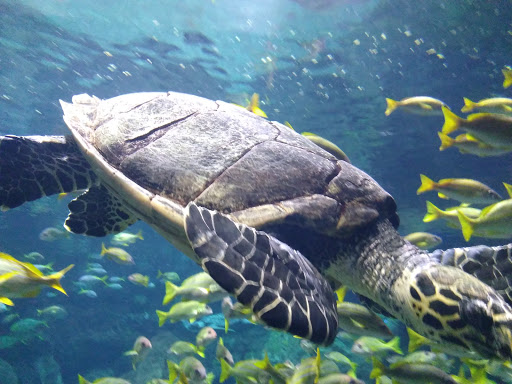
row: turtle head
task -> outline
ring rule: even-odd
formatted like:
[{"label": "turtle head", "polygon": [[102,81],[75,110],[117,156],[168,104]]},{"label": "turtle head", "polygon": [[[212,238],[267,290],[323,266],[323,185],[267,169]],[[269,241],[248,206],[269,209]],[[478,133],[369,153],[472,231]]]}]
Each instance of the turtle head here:
[{"label": "turtle head", "polygon": [[475,351],[486,357],[496,357],[509,360],[512,358],[512,309],[496,291],[473,276],[457,268],[435,264],[418,272],[412,279],[409,291],[413,310],[416,318],[414,322],[420,332],[429,338],[442,343],[456,345],[465,349]]}]

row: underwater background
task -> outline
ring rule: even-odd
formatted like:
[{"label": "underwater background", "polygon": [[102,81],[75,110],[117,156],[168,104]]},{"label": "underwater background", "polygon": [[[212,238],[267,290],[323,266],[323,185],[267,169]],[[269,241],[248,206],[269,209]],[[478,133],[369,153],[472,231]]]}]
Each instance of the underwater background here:
[{"label": "underwater background", "polygon": [[[512,182],[512,154],[484,158],[462,154],[453,148],[440,152],[438,134],[444,117],[410,115],[399,110],[385,117],[386,100],[425,95],[440,99],[459,115],[464,96],[472,100],[501,96],[510,97],[512,91],[504,89],[501,68],[512,63],[512,1],[356,0],[293,1],[289,0],[186,0],[123,1],[115,0],[0,0],[0,135],[67,135],[58,99],[69,102],[74,94],[88,93],[103,98],[141,91],[175,91],[246,105],[254,92],[260,95],[260,107],[272,121],[289,122],[297,132],[311,131],[339,145],[355,165],[374,177],[396,200],[401,221],[399,231],[403,235],[420,230],[434,233],[443,239],[442,248],[481,244],[492,245],[505,244],[507,240],[473,238],[466,243],[459,229],[448,228],[442,221],[423,223],[426,199],[444,207],[456,205],[432,194],[416,195],[422,173],[435,180],[446,178],[469,178],[479,180],[506,197],[502,182]],[[219,303],[212,303],[213,314],[193,323],[179,322],[159,327],[155,309],[161,309],[165,287],[157,272],[176,272],[182,280],[201,269],[141,221],[129,228],[133,234],[141,230],[144,238],[126,248],[135,260],[135,265],[120,265],[99,258],[102,242],[108,245],[111,238],[88,238],[72,234],[47,242],[39,237],[45,228],[62,228],[72,195],[59,199],[55,195],[0,214],[0,250],[17,258],[38,251],[55,270],[76,264],[61,282],[69,296],[48,289],[36,298],[15,299],[15,306],[0,308],[0,383],[76,383],[78,373],[90,380],[106,376],[124,377],[135,384],[167,376],[166,351],[174,340],[194,341],[196,333],[205,325],[213,326],[236,360],[262,359],[266,350],[272,363],[290,360],[296,364],[309,355],[294,337],[240,320],[232,322],[229,333],[224,335],[224,320]],[[101,282],[91,288],[97,297],[82,294],[78,279],[86,273],[88,263],[101,263],[108,275],[124,278],[114,290]],[[141,334],[150,339],[154,347],[135,372],[128,357],[123,355]],[[358,363],[358,377],[369,382],[370,363],[350,352],[350,341],[338,339],[330,350],[339,350]],[[214,345],[207,347],[202,364],[219,379],[220,369]],[[67,316],[44,320],[36,311],[55,304],[65,309]],[[385,320],[401,340],[401,346],[407,350],[407,333],[399,322]],[[131,284],[126,277],[136,272],[150,277],[150,287]],[[37,320],[13,332],[12,323],[25,319]]]}]

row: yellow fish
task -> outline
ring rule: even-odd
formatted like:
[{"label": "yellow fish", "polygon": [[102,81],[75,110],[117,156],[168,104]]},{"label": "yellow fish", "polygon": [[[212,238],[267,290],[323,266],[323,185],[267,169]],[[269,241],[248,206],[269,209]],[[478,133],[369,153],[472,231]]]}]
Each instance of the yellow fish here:
[{"label": "yellow fish", "polygon": [[494,147],[483,142],[475,138],[468,134],[461,134],[453,138],[439,131],[438,135],[441,140],[441,145],[439,149],[441,151],[453,146],[458,148],[460,153],[465,154],[472,154],[481,157],[499,156],[508,153],[512,151],[512,146]]},{"label": "yellow fish", "polygon": [[301,135],[307,138],[321,148],[333,155],[338,159],[351,163],[347,155],[337,145],[326,139],[313,133],[307,132],[302,132]]},{"label": "yellow fish", "polygon": [[415,232],[404,236],[404,239],[415,245],[419,248],[425,250],[432,248],[442,243],[442,239],[438,236],[427,232]]},{"label": "yellow fish", "polygon": [[461,111],[465,113],[473,111],[474,109],[478,109],[480,112],[501,113],[509,114],[512,113],[512,99],[499,97],[500,98],[493,98],[483,99],[477,102],[474,102],[467,98],[463,98],[465,104]]},{"label": "yellow fish", "polygon": [[448,222],[448,226],[456,228],[460,228],[460,223],[458,217],[458,211],[462,212],[467,216],[472,218],[476,218],[481,214],[481,209],[471,207],[467,205],[463,204],[456,207],[452,207],[442,210],[429,201],[427,201],[426,204],[427,208],[427,212],[423,218],[423,222],[430,222],[438,219],[442,219]]},{"label": "yellow fish", "polygon": [[505,66],[502,70],[502,72],[504,76],[503,88],[507,88],[511,86],[509,85],[512,85],[512,68],[509,66]]},{"label": "yellow fish", "polygon": [[506,200],[501,201],[484,208],[478,218],[471,218],[459,211],[458,216],[462,229],[463,235],[466,241],[469,241],[472,236],[476,236],[488,238],[501,238],[503,239],[512,237],[512,194],[511,198]]},{"label": "yellow fish", "polygon": [[103,242],[102,244],[102,248],[100,256],[106,255],[107,258],[119,264],[125,265],[130,264],[135,264],[132,256],[127,252],[123,249],[115,247],[106,248]]},{"label": "yellow fish", "polygon": [[421,185],[417,191],[417,195],[428,191],[437,190],[439,198],[447,199],[451,198],[469,204],[492,204],[502,199],[500,195],[489,187],[482,183],[475,180],[469,179],[458,178],[442,179],[436,182],[424,175],[420,175],[421,181]]},{"label": "yellow fish", "polygon": [[70,265],[59,272],[46,276],[38,269],[33,265],[29,263],[19,261],[13,257],[4,253],[0,253],[0,302],[9,305],[13,305],[11,298],[36,297],[40,292],[42,287],[48,286],[57,290],[67,295],[59,280],[75,265]]},{"label": "yellow fish", "polygon": [[240,105],[236,104],[233,105],[246,109],[251,112],[259,116],[266,118],[268,117],[264,111],[259,108],[259,95],[258,93],[254,93],[251,98],[247,106],[244,107]]},{"label": "yellow fish", "polygon": [[512,116],[508,116],[503,114],[479,113],[469,115],[467,119],[463,119],[452,112],[447,108],[443,106],[442,110],[445,118],[445,122],[442,128],[442,132],[447,135],[459,129],[463,129],[469,133],[473,137],[486,144],[496,147],[507,147],[512,146]]},{"label": "yellow fish", "polygon": [[387,107],[384,115],[389,116],[392,112],[398,108],[403,111],[414,114],[423,115],[442,115],[441,108],[442,107],[448,108],[445,103],[440,100],[431,97],[425,96],[418,96],[414,97],[405,98],[399,101],[394,100],[386,97]]}]

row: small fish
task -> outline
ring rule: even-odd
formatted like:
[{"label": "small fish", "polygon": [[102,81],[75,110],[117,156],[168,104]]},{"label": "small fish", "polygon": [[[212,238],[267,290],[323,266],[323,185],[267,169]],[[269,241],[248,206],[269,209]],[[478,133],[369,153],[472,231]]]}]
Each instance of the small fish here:
[{"label": "small fish", "polygon": [[512,68],[509,66],[505,66],[502,70],[502,72],[504,76],[503,88],[507,88],[511,86],[509,85],[512,85]]},{"label": "small fish", "polygon": [[137,366],[137,365],[145,359],[149,351],[153,347],[149,339],[143,336],[139,336],[135,341],[132,349],[124,353],[125,356],[131,356],[132,366],[135,371]]},{"label": "small fish", "polygon": [[469,115],[466,120],[462,118],[445,108],[443,108],[445,122],[442,128],[442,133],[447,135],[459,129],[463,129],[469,133],[473,137],[488,145],[496,147],[507,147],[512,146],[512,116],[508,116],[503,114],[479,113]]},{"label": "small fish", "polygon": [[220,360],[221,368],[221,373],[219,381],[222,383],[230,377],[234,377],[237,382],[244,383],[267,383],[270,378],[270,375],[262,369],[256,365],[260,360],[245,360],[237,362],[234,366],[229,365],[226,360],[222,359]]},{"label": "small fish", "polygon": [[247,320],[253,323],[256,322],[254,315],[252,311],[249,306],[245,306],[237,301],[234,305],[231,299],[228,295],[222,299],[221,309],[224,315],[225,321],[225,333],[227,333],[229,328],[229,320],[236,318],[242,318]]},{"label": "small fish", "polygon": [[396,363],[423,364],[428,364],[436,366],[442,369],[446,372],[450,371],[455,361],[454,359],[449,359],[445,353],[437,353],[430,351],[419,350],[408,354],[404,356],[392,356],[387,358],[388,362],[393,364]]},{"label": "small fish", "polygon": [[427,232],[414,232],[404,236],[404,239],[415,245],[419,248],[425,250],[430,249],[437,246],[442,243],[442,239],[438,236]]},{"label": "small fish", "polygon": [[461,347],[456,346],[452,344],[444,344],[433,341],[419,334],[410,328],[408,326],[407,331],[409,339],[408,348],[409,353],[415,352],[419,348],[426,345],[430,346],[433,351],[446,353],[452,356],[459,357],[463,357],[476,358],[479,356],[476,352],[470,351]]},{"label": "small fish", "polygon": [[441,151],[453,146],[458,148],[460,153],[465,154],[470,154],[482,157],[500,156],[507,153],[512,152],[512,146],[495,147],[482,142],[468,134],[461,134],[453,138],[439,131],[438,135],[441,140],[441,145],[439,149]]},{"label": "small fish", "polygon": [[130,275],[129,274],[128,279],[129,281],[136,285],[139,285],[144,287],[148,287],[149,283],[149,276],[140,274],[141,273],[134,273]]},{"label": "small fish", "polygon": [[50,262],[50,263],[44,265],[42,264],[34,264],[34,267],[40,270],[40,271],[44,271],[51,272],[53,271],[53,266],[54,262]]},{"label": "small fish", "polygon": [[459,211],[458,216],[461,225],[463,236],[467,242],[473,236],[489,238],[495,238],[506,239],[512,237],[512,195],[511,198],[506,200],[501,201],[484,208],[481,212],[478,218],[471,218]]},{"label": "small fish", "polygon": [[203,349],[209,345],[217,338],[217,334],[215,330],[211,327],[209,326],[205,326],[207,327],[204,327],[197,333],[196,338],[196,344],[199,348]]},{"label": "small fish", "polygon": [[134,243],[138,240],[136,239],[143,240],[144,240],[141,229],[139,232],[135,234],[128,232],[121,232],[113,236],[111,240],[111,243],[115,245],[128,246]]},{"label": "small fish", "polygon": [[234,361],[233,357],[231,353],[225,346],[222,337],[220,337],[218,341],[217,347],[216,350],[216,357],[219,362],[222,361],[220,360],[225,361],[228,365],[232,366],[234,365]]},{"label": "small fish", "polygon": [[177,356],[181,358],[194,355],[196,354],[203,358],[205,357],[203,350],[197,346],[192,343],[180,340],[173,343],[167,352],[173,355]]},{"label": "small fish", "polygon": [[302,132],[301,135],[307,138],[321,148],[328,152],[334,156],[338,159],[350,163],[350,159],[337,145],[326,139],[313,133],[307,132]]},{"label": "small fish", "polygon": [[338,351],[331,351],[325,355],[326,358],[335,362],[345,367],[349,367],[350,370],[354,372],[356,371],[358,364],[350,360],[347,356]]},{"label": "small fish", "polygon": [[90,298],[97,298],[97,293],[95,291],[91,290],[82,289],[77,293],[80,295],[84,295]]},{"label": "small fish", "polygon": [[122,285],[118,283],[107,283],[107,287],[114,290],[119,290],[123,289]]},{"label": "small fish", "polygon": [[73,264],[56,273],[49,275],[45,275],[32,264],[19,261],[13,257],[4,253],[0,253],[0,302],[7,305],[13,305],[11,298],[19,298],[28,297],[30,298],[38,296],[43,287],[48,286],[57,290],[67,295],[60,282],[61,278],[74,266]]},{"label": "small fish", "polygon": [[108,281],[112,283],[118,283],[125,282],[125,279],[117,276],[112,276],[108,278]]},{"label": "small fish", "polygon": [[172,383],[178,378],[178,383],[188,384],[189,383],[193,384],[206,383],[207,379],[207,373],[205,368],[201,362],[193,356],[188,356],[182,359],[178,365],[168,360],[169,378],[169,382]]},{"label": "small fish", "polygon": [[159,326],[161,326],[168,320],[172,323],[183,320],[189,320],[191,323],[200,318],[209,315],[213,313],[211,308],[204,303],[192,300],[188,301],[180,302],[172,306],[168,312],[159,311],[159,310],[156,311],[159,321]]},{"label": "small fish", "polygon": [[353,334],[364,336],[370,336],[382,338],[391,338],[393,335],[391,331],[380,317],[375,313],[366,307],[362,305],[350,302],[344,300],[347,291],[347,287],[343,286],[335,291],[338,297],[337,304],[338,324],[339,328]]},{"label": "small fish", "polygon": [[461,228],[457,213],[458,211],[462,212],[467,216],[472,218],[476,218],[481,214],[481,209],[471,207],[466,204],[461,204],[460,206],[452,207],[442,210],[429,201],[426,202],[427,212],[423,218],[423,222],[430,222],[438,219],[442,219],[448,222],[448,226],[455,228]]},{"label": "small fish", "polygon": [[229,294],[219,286],[212,277],[203,271],[184,280],[179,287],[167,280],[165,284],[166,289],[166,293],[163,300],[163,305],[167,304],[177,296],[181,296],[182,300],[194,300],[204,302],[211,302],[223,299]]},{"label": "small fish", "polygon": [[83,377],[80,375],[78,375],[79,384],[132,384],[128,381],[120,378],[110,377],[105,377],[97,379],[96,380],[92,382],[88,381]]},{"label": "small fish", "polygon": [[401,355],[404,354],[400,348],[399,343],[400,341],[398,336],[394,338],[388,342],[385,342],[377,338],[367,336],[363,336],[355,341],[352,347],[351,351],[354,353],[365,356],[382,355],[387,353],[391,351]]},{"label": "small fish", "polygon": [[67,231],[63,230],[53,227],[48,227],[41,231],[39,235],[39,239],[44,241],[51,242],[61,239],[69,237],[69,233]]},{"label": "small fish", "polygon": [[502,197],[496,192],[485,184],[472,179],[454,178],[446,179],[442,179],[436,182],[424,175],[420,175],[421,181],[421,185],[417,191],[417,195],[425,192],[434,190],[438,191],[438,197],[446,199],[454,199],[464,203],[473,204],[482,204],[487,205],[502,200]]},{"label": "small fish", "polygon": [[96,268],[87,268],[86,271],[87,274],[100,275],[107,275],[107,271],[103,268],[99,268],[95,267]]},{"label": "small fish", "polygon": [[493,98],[483,99],[477,102],[474,102],[467,98],[464,98],[465,105],[460,111],[465,113],[473,111],[474,109],[478,109],[480,112],[497,113],[503,113],[508,114],[512,113],[512,99],[508,98],[499,97],[497,98]]},{"label": "small fish", "polygon": [[44,260],[44,256],[41,253],[37,252],[31,252],[29,253],[24,255],[23,257],[28,260],[34,263],[35,262],[40,262]]},{"label": "small fish", "polygon": [[53,305],[42,309],[37,309],[37,315],[47,319],[63,319],[67,317],[68,315],[67,311],[62,307],[57,305]]},{"label": "small fish", "polygon": [[[349,375],[350,374],[337,373],[333,373],[328,375],[320,377],[316,384],[365,384],[365,382]],[[382,384],[384,383],[380,383],[378,384]]]},{"label": "small fish", "polygon": [[161,280],[173,282],[178,282],[180,279],[179,275],[175,272],[166,272],[162,273],[159,269],[156,278]]},{"label": "small fish", "polygon": [[441,115],[442,113],[441,108],[444,107],[448,108],[445,103],[440,100],[431,97],[425,96],[419,96],[415,97],[405,98],[399,101],[394,100],[386,97],[387,107],[384,115],[389,116],[392,112],[398,108],[404,111],[409,113],[428,116],[433,115]]},{"label": "small fish", "polygon": [[128,265],[135,264],[133,257],[127,252],[124,249],[112,247],[108,248],[105,247],[104,243],[102,243],[102,249],[100,255],[103,258],[105,254],[108,259],[109,259],[119,264],[124,265]]},{"label": "small fish", "polygon": [[429,364],[414,364],[401,362],[393,364],[389,367],[387,367],[375,358],[372,358],[373,368],[370,374],[370,378],[377,378],[384,375],[389,377],[399,382],[409,382],[421,384],[456,384],[457,382],[449,375],[442,370]]},{"label": "small fish", "polygon": [[87,286],[95,285],[96,284],[100,282],[101,282],[106,285],[107,284],[106,282],[108,278],[106,275],[100,278],[100,277],[93,275],[83,275],[77,280]]},{"label": "small fish", "polygon": [[260,109],[259,104],[259,95],[258,93],[254,93],[251,98],[251,99],[245,107],[235,104],[233,104],[237,106],[245,109],[259,116],[266,118],[268,117],[264,111]]},{"label": "small fish", "polygon": [[255,367],[259,368],[268,373],[271,379],[271,383],[276,384],[286,384],[287,380],[287,377],[282,370],[277,369],[276,367],[272,365],[269,359],[267,352],[265,350],[265,355],[263,360],[255,362]]},{"label": "small fish", "polygon": [[287,384],[313,384],[318,382],[320,375],[321,359],[318,347],[316,357],[310,357],[302,360],[300,364],[296,368],[292,376],[288,379]]}]

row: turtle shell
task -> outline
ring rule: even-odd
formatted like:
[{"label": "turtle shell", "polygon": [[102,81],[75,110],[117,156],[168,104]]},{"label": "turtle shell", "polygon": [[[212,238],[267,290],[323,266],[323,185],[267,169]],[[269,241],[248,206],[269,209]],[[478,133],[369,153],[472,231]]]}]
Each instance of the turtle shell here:
[{"label": "turtle shell", "polygon": [[[165,93],[135,93],[104,100],[86,95],[75,96],[72,104],[61,102],[65,113],[64,118],[79,145],[101,181],[142,219],[156,226],[160,233],[174,232],[171,237],[176,236],[183,226],[182,210],[191,200],[207,208],[231,214],[236,220],[258,228],[271,224],[291,223],[332,237],[350,237],[354,231],[384,216],[397,222],[393,198],[368,175],[347,162],[341,161],[284,125],[261,118],[240,107],[191,95],[170,92]],[[169,221],[164,225],[158,224],[165,218]]]}]

